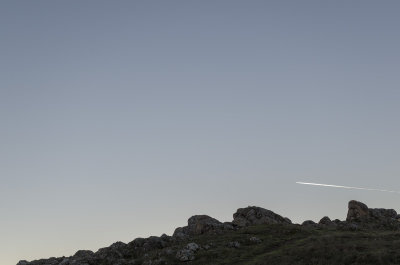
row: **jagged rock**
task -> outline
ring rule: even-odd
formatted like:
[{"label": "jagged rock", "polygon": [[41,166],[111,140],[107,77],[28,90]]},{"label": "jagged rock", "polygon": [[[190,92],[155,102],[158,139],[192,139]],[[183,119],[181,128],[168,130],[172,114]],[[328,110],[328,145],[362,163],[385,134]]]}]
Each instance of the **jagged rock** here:
[{"label": "jagged rock", "polygon": [[187,230],[187,226],[184,227],[180,227],[176,228],[173,234],[173,238],[184,239],[190,236],[188,235]]},{"label": "jagged rock", "polygon": [[233,216],[234,219],[232,223],[240,227],[262,224],[291,224],[290,219],[281,216],[269,210],[259,207],[254,206],[250,206],[246,208],[239,208]]},{"label": "jagged rock", "polygon": [[116,242],[108,247],[102,248],[98,250],[95,254],[98,259],[104,260],[108,262],[109,263],[115,264],[120,263],[122,264],[126,262],[125,258],[129,256],[129,251],[126,244],[122,242]]},{"label": "jagged rock", "polygon": [[353,200],[349,202],[348,208],[348,212],[346,221],[353,222],[351,221],[366,222],[383,222],[389,220],[395,220],[397,217],[397,212],[393,209],[373,208],[369,208],[363,203]]},{"label": "jagged rock", "polygon": [[80,250],[76,252],[73,257],[80,258],[85,258],[93,256],[94,252],[93,254],[93,251],[87,250]]},{"label": "jagged rock", "polygon": [[21,260],[16,264],[19,265],[29,265],[29,262],[25,260]]},{"label": "jagged rock", "polygon": [[69,261],[69,265],[87,265],[96,264],[97,260],[96,256],[95,256],[93,251],[87,250],[79,250],[71,257]]},{"label": "jagged rock", "polygon": [[164,241],[170,241],[171,239],[171,237],[165,234],[162,234],[160,238]]},{"label": "jagged rock", "polygon": [[188,221],[188,230],[189,234],[197,235],[207,233],[207,232],[217,230],[222,228],[223,224],[217,220],[213,218],[206,215],[199,215],[195,216],[192,216]]},{"label": "jagged rock", "polygon": [[376,219],[385,219],[389,218],[396,219],[397,215],[397,212],[393,209],[384,209],[382,208],[372,209],[370,207],[369,212],[370,217],[372,217]]},{"label": "jagged rock", "polygon": [[336,226],[336,223],[331,220],[328,216],[324,216],[326,217],[321,218],[319,222],[318,223],[319,225],[328,226]]},{"label": "jagged rock", "polygon": [[300,225],[305,226],[316,226],[317,225],[314,221],[310,220],[307,220],[305,221]]},{"label": "jagged rock", "polygon": [[173,234],[173,237],[184,238],[188,236],[198,235],[202,234],[219,233],[224,230],[229,230],[233,229],[233,225],[230,223],[222,223],[215,219],[209,216],[205,215],[196,215],[188,218],[188,226],[176,228]]},{"label": "jagged rock", "polygon": [[144,238],[137,238],[135,239],[128,244],[130,246],[134,248],[139,248],[143,246],[146,241]]},{"label": "jagged rock", "polygon": [[349,207],[346,221],[350,223],[357,222],[357,229],[379,229],[400,230],[400,222],[396,219],[398,215],[396,211],[392,209],[388,209],[376,208],[378,209],[369,208],[363,203],[354,200],[349,202]]},{"label": "jagged rock", "polygon": [[346,221],[350,222],[353,221],[361,221],[367,219],[369,215],[369,210],[367,206],[363,203],[358,201],[352,200],[348,203],[348,211]]},{"label": "jagged rock", "polygon": [[170,245],[171,241],[171,237],[164,234],[160,237],[155,236],[151,236],[147,238],[137,238],[129,243],[127,245],[127,251],[148,251],[156,249],[161,249],[166,247]]}]

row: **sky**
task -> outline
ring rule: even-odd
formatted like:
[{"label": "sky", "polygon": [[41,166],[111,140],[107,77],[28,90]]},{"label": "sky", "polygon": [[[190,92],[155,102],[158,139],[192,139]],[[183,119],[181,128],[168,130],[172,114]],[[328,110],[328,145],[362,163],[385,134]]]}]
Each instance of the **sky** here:
[{"label": "sky", "polygon": [[222,221],[230,221],[237,208],[255,205],[269,209],[298,223],[308,219],[317,221],[324,216],[345,220],[348,200],[361,200],[370,207],[399,209],[400,194],[371,191],[300,185],[294,182],[309,182],[400,191],[400,103],[400,34],[400,3],[396,1],[223,1],[90,1],[1,1],[0,6],[0,148],[0,264],[11,265],[24,260],[73,255],[79,249],[96,250],[118,241],[129,242],[135,238],[165,233],[171,235],[176,227],[185,225],[188,218],[196,214],[207,214]]}]

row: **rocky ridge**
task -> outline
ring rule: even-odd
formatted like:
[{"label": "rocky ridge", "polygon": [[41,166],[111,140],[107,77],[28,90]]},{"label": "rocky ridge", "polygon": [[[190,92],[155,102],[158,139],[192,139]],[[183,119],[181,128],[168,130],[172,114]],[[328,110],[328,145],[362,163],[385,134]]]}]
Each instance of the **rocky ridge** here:
[{"label": "rocky ridge", "polygon": [[[222,237],[226,234],[240,235],[239,240],[225,242],[223,247],[230,249],[241,249],[243,244],[249,247],[263,244],[263,240],[255,236],[251,236],[244,240],[242,234],[243,233],[247,236],[246,227],[264,226],[279,227],[282,231],[286,229],[296,231],[300,229],[305,233],[311,229],[330,229],[336,231],[363,231],[367,229],[378,229],[388,231],[400,231],[400,217],[394,209],[370,209],[364,203],[352,200],[348,205],[347,217],[345,221],[331,220],[327,215],[317,223],[310,220],[304,221],[301,225],[293,224],[290,220],[264,208],[253,206],[238,209],[233,215],[233,221],[223,223],[207,215],[196,215],[189,218],[187,226],[177,228],[171,237],[164,234],[159,237],[153,236],[146,238],[137,238],[128,243],[117,242],[108,247],[102,248],[95,252],[87,250],[79,250],[72,256],[37,260],[29,262],[25,260],[19,261],[17,265],[140,265],[179,264],[185,262],[194,262],[198,253],[212,252],[216,247],[213,238]],[[207,237],[206,243],[195,242],[199,236]]]}]

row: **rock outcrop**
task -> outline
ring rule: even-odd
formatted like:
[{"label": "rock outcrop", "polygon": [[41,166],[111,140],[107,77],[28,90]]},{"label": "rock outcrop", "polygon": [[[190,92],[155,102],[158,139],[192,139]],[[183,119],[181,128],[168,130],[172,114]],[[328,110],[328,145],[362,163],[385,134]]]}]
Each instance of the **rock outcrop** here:
[{"label": "rock outcrop", "polygon": [[346,220],[347,224],[352,226],[356,225],[358,229],[366,228],[373,229],[381,229],[400,230],[400,223],[397,217],[398,216],[396,211],[392,209],[374,208],[368,208],[365,204],[358,201],[351,200],[348,205],[348,212]]},{"label": "rock outcrop", "polygon": [[255,225],[266,224],[292,224],[291,220],[283,217],[269,210],[259,207],[254,206],[250,206],[245,208],[239,208],[233,216],[234,219],[232,223],[240,227]]},{"label": "rock outcrop", "polygon": [[216,219],[213,218],[207,215],[196,215],[188,218],[188,225],[184,227],[180,227],[176,229],[173,234],[173,237],[184,238],[190,236],[205,234],[215,234],[220,233],[225,230],[234,230],[234,225],[228,222],[222,223]]},{"label": "rock outcrop", "polygon": [[319,222],[318,223],[319,225],[326,226],[336,226],[336,223],[331,220],[328,216],[324,216],[326,217],[321,218]]},{"label": "rock outcrop", "polygon": [[310,220],[306,220],[300,225],[305,226],[313,227],[317,226],[317,223],[313,222],[315,221]]},{"label": "rock outcrop", "polygon": [[[70,257],[64,257],[44,259],[29,262],[22,260],[16,265],[147,265],[177,264],[181,262],[201,262],[201,256],[206,251],[215,251],[214,249],[223,247],[222,252],[232,250],[238,251],[262,243],[269,238],[261,234],[261,238],[248,234],[231,232],[240,229],[253,229],[249,226],[270,224],[271,225],[279,224],[279,230],[274,226],[262,227],[261,231],[266,228],[270,231],[280,230],[283,237],[286,229],[291,229],[296,233],[303,231],[310,233],[315,230],[328,231],[335,229],[343,231],[356,231],[368,229],[379,229],[372,231],[387,230],[400,231],[400,217],[395,210],[382,208],[374,209],[369,208],[366,204],[353,200],[348,203],[347,221],[333,220],[326,216],[317,223],[310,220],[304,221],[301,226],[293,225],[290,220],[264,208],[253,206],[238,209],[233,215],[233,221],[223,223],[207,215],[196,215],[189,218],[187,226],[177,228],[172,236],[164,235],[159,237],[153,236],[146,238],[137,238],[128,243],[118,242],[94,252],[87,250],[80,250]],[[227,235],[235,235],[230,240],[218,246],[211,241],[217,238],[223,238]],[[202,235],[206,235],[207,242],[201,246],[194,242]]]},{"label": "rock outcrop", "polygon": [[374,209],[372,208],[368,208],[368,206],[363,203],[358,201],[353,200],[349,202],[348,207],[348,211],[346,221],[351,222],[355,221],[358,222],[384,221],[389,219],[396,219],[397,217],[397,212],[393,209],[388,209],[378,208]]},{"label": "rock outcrop", "polygon": [[358,201],[352,200],[348,203],[348,211],[346,221],[350,222],[353,221],[359,221],[366,220],[369,216],[369,210],[367,206],[363,203]]}]

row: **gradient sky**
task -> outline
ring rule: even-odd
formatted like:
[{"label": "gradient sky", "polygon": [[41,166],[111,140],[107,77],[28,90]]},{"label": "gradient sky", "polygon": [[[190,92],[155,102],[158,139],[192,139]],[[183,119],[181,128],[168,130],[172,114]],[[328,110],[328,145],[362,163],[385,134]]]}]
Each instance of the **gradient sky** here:
[{"label": "gradient sky", "polygon": [[1,1],[0,6],[0,122],[0,264],[14,265],[20,260],[72,255],[79,249],[96,250],[117,241],[128,242],[139,236],[171,234],[175,227],[185,225],[188,217],[195,214],[208,214],[222,221],[231,221],[236,208],[255,205],[267,208],[298,222],[308,219],[318,220],[325,215],[344,220],[349,199],[361,200],[369,206],[399,209],[399,194],[298,185],[297,181],[400,190],[400,89],[400,16],[400,3],[396,1],[79,1]]}]

